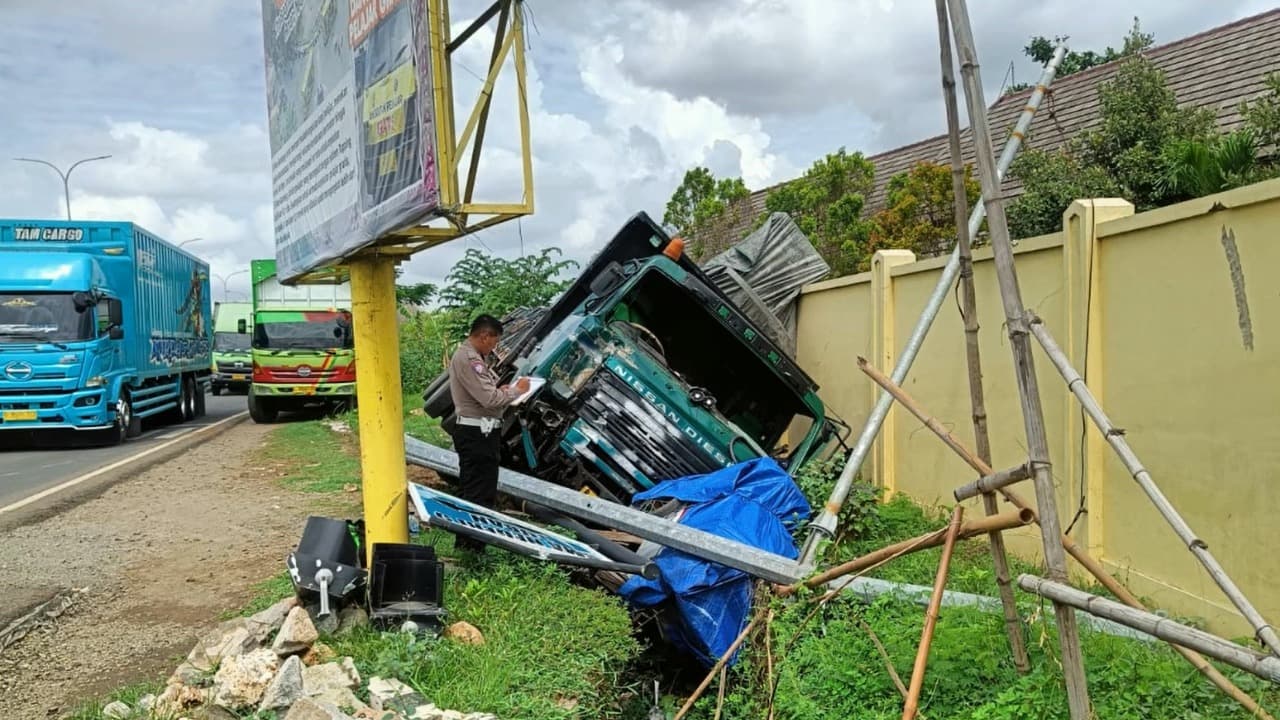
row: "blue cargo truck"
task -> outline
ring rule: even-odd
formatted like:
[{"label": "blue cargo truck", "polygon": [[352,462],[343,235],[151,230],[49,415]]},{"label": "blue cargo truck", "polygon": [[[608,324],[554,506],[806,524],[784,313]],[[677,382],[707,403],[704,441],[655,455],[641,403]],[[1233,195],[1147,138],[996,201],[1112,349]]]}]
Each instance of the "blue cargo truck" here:
[{"label": "blue cargo truck", "polygon": [[180,422],[202,415],[212,368],[212,331],[208,264],[130,222],[52,221],[0,219],[0,445],[13,432],[67,429],[90,433],[113,445],[139,434],[144,417]]}]

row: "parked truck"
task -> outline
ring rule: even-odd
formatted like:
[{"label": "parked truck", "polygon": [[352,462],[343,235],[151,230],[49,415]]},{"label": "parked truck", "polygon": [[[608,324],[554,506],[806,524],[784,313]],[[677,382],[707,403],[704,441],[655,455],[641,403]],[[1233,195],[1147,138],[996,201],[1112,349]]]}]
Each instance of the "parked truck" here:
[{"label": "parked truck", "polygon": [[113,445],[140,434],[142,419],[190,420],[205,413],[204,394],[213,367],[208,264],[130,222],[76,222],[0,219],[0,433],[65,429],[94,433]]},{"label": "parked truck", "polygon": [[224,390],[248,391],[251,380],[252,358],[251,354],[252,324],[252,302],[214,303],[214,347],[213,351],[214,369],[211,381],[211,393],[216,396]]},{"label": "parked truck", "polygon": [[[768,456],[793,469],[822,450],[836,430],[827,417],[815,383],[682,252],[682,242],[670,238],[643,212],[632,218],[586,267],[578,279],[548,308],[521,311],[510,316],[493,365],[504,384],[521,375],[543,378],[546,384],[506,415],[502,432],[503,465],[624,504],[636,493],[667,479],[710,472],[751,458]],[[450,430],[455,420],[446,373],[430,385],[425,394],[425,411]]]},{"label": "parked truck", "polygon": [[350,308],[351,298],[349,281],[285,286],[278,281],[275,259],[251,261],[253,325],[251,349],[252,367],[248,406],[252,419],[260,423],[273,423],[281,411],[296,410],[308,405],[322,404],[331,410],[355,404],[355,356]]}]

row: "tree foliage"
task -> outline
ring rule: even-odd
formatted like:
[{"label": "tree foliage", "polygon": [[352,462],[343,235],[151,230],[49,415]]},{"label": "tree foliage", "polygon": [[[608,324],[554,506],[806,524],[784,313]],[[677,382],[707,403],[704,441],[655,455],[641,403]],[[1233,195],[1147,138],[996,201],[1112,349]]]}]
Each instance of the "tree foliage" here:
[{"label": "tree foliage", "polygon": [[[1067,51],[1054,76],[1059,79],[1088,69],[1100,65],[1137,54],[1151,47],[1154,43],[1154,34],[1141,32],[1139,17],[1135,17],[1130,31],[1125,37],[1119,50],[1109,46],[1099,53],[1091,50],[1079,51]],[[1025,55],[1039,65],[1043,66],[1051,60],[1055,46],[1065,39],[1057,36],[1051,40],[1043,36],[1034,36],[1023,50]],[[1028,89],[1030,85],[1023,83],[1011,86],[1007,92],[1015,92]]]},{"label": "tree foliage", "polygon": [[[886,206],[874,217],[873,248],[878,249],[893,247],[912,250],[918,257],[928,257],[948,252],[954,244],[956,235],[954,194],[950,166],[921,161],[910,169],[891,178],[886,186]],[[965,167],[965,184],[968,207],[972,208],[981,198],[980,184],[972,177],[971,167]]]},{"label": "tree foliage", "polygon": [[1021,239],[1061,231],[1063,212],[1077,199],[1118,196],[1122,194],[1118,185],[1102,168],[1082,162],[1077,155],[1065,150],[1049,151],[1030,149],[1018,154],[1010,172],[1023,183],[1023,193],[1008,207],[1008,222],[1011,235]]},{"label": "tree foliage", "polygon": [[687,171],[681,183],[676,189],[666,206],[663,223],[667,230],[690,241],[690,250],[696,255],[701,250],[697,238],[698,232],[710,222],[721,215],[731,204],[748,196],[749,192],[741,178],[729,178],[717,179],[706,167],[696,167]]},{"label": "tree foliage", "polygon": [[1254,132],[1246,128],[1210,139],[1183,139],[1172,143],[1164,149],[1162,160],[1164,167],[1162,190],[1172,201],[1185,200],[1220,192],[1254,182],[1261,177],[1258,161],[1258,145]]},{"label": "tree foliage", "polygon": [[396,284],[397,301],[401,304],[417,307],[425,307],[434,299],[438,291],[438,287],[431,283],[416,283],[408,285]]},{"label": "tree foliage", "polygon": [[874,165],[859,152],[849,153],[843,148],[816,161],[801,178],[776,188],[766,197],[765,214],[785,211],[809,238],[819,253],[831,267],[833,277],[865,270],[870,260],[873,223],[861,216],[868,196],[874,187]]},{"label": "tree foliage", "polygon": [[561,259],[562,252],[557,248],[546,248],[537,253],[509,260],[487,254],[471,247],[454,266],[446,278],[446,284],[438,296],[445,314],[444,327],[450,337],[460,341],[465,336],[474,317],[482,313],[500,317],[519,307],[545,305],[570,284],[572,280],[561,277],[565,271],[577,267],[576,261]]},{"label": "tree foliage", "polygon": [[1280,148],[1280,72],[1272,72],[1265,75],[1264,82],[1266,90],[1251,103],[1247,101],[1241,103],[1240,111],[1248,126],[1256,135],[1256,140],[1260,146],[1270,148],[1273,152]]}]

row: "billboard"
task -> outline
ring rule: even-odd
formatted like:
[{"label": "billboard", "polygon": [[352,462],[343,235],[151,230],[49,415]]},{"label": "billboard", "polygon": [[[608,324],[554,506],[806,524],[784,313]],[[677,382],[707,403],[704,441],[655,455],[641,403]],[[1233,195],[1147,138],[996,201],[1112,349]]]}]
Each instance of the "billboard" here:
[{"label": "billboard", "polygon": [[439,187],[436,158],[436,130],[427,0],[262,0],[267,98],[272,166],[274,230],[279,276],[288,282],[309,271],[329,265],[389,233],[427,219],[439,208]]}]

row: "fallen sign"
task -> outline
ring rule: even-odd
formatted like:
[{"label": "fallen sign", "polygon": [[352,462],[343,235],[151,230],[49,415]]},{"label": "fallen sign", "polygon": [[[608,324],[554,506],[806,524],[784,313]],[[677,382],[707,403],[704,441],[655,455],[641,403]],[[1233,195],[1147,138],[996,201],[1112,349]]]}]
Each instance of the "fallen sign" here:
[{"label": "fallen sign", "polygon": [[652,577],[656,575],[656,566],[617,562],[586,544],[436,490],[414,483],[409,483],[409,494],[421,522],[458,534],[483,541],[517,554],[558,563]]},{"label": "fallen sign", "polygon": [[[785,557],[693,528],[629,507],[591,496],[505,468],[500,468],[497,490],[511,496],[547,507],[559,512],[627,532],[664,546],[677,549],[699,558],[728,566],[768,581],[788,585],[795,584],[810,574],[812,568]],[[406,457],[409,462],[455,477],[459,474],[457,453],[405,436]]]}]

